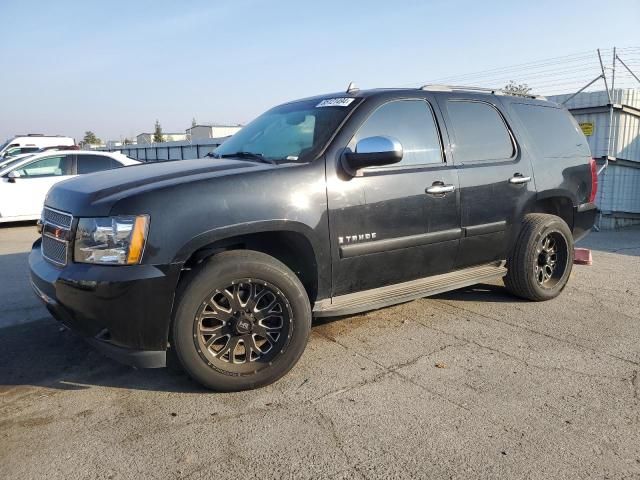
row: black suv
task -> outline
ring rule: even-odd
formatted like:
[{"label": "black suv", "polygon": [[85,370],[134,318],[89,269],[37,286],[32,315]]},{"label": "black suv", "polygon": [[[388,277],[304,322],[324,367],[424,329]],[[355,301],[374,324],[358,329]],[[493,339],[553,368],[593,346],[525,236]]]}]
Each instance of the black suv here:
[{"label": "black suv", "polygon": [[202,385],[225,392],[267,385],[285,374],[299,359],[305,347],[313,317],[345,315],[375,309],[501,277],[510,293],[536,302],[556,297],[568,281],[574,258],[573,244],[590,230],[595,220],[596,171],[585,137],[565,108],[540,98],[467,88],[428,86],[420,89],[354,90],[287,103],[267,111],[215,150],[214,159],[162,162],[97,173],[59,183],[48,194],[44,209],[42,238],[35,243],[29,258],[33,287],[55,318],[84,335],[102,352],[139,367],[163,367],[170,346],[187,372]]}]

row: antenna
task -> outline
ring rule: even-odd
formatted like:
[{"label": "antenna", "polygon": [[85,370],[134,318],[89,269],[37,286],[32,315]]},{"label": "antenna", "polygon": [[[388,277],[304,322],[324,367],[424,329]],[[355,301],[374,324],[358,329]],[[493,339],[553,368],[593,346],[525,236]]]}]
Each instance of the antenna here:
[{"label": "antenna", "polygon": [[346,91],[346,93],[353,93],[359,91],[359,89],[354,82],[350,82]]}]

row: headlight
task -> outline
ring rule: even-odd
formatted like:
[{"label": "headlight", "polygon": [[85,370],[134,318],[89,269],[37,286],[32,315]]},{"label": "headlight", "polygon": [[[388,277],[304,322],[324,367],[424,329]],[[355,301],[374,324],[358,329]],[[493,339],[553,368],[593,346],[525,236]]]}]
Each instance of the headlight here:
[{"label": "headlight", "polygon": [[138,216],[125,216],[90,218],[80,218],[76,232],[74,246],[74,261],[82,263],[113,264],[129,265],[140,263],[148,231],[149,218],[146,214]]}]

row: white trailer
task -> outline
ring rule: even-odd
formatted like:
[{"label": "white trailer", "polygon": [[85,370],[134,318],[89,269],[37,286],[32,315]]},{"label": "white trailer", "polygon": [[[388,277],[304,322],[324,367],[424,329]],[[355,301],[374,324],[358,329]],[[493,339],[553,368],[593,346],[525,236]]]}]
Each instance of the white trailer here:
[{"label": "white trailer", "polygon": [[27,134],[29,135],[18,135],[8,140],[0,146],[0,158],[6,155],[12,156],[24,153],[34,152],[46,147],[67,146],[75,145],[75,141],[73,138],[59,135]]}]

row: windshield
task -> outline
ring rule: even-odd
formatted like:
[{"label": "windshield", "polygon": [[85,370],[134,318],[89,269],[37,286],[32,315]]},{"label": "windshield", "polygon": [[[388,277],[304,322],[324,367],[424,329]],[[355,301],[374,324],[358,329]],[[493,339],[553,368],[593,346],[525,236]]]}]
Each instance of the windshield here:
[{"label": "windshield", "polygon": [[0,145],[0,151],[1,151],[9,144],[12,139],[10,139],[6,141]]},{"label": "windshield", "polygon": [[29,155],[21,155],[19,158],[11,157],[4,159],[0,159],[0,170],[4,170],[16,164],[33,156],[35,155],[33,154]]},{"label": "windshield", "polygon": [[325,146],[335,131],[358,102],[354,97],[319,99],[291,103],[275,107],[257,118],[216,149],[213,154],[218,158],[237,156],[241,158],[262,158],[273,162],[280,161],[288,161],[307,162],[312,160]]},{"label": "windshield", "polygon": [[[3,158],[13,157],[27,152],[40,150],[38,149],[40,148],[27,148],[21,147],[17,146],[19,147],[13,147],[6,150],[2,155]],[[25,152],[22,151],[25,150]]]}]

